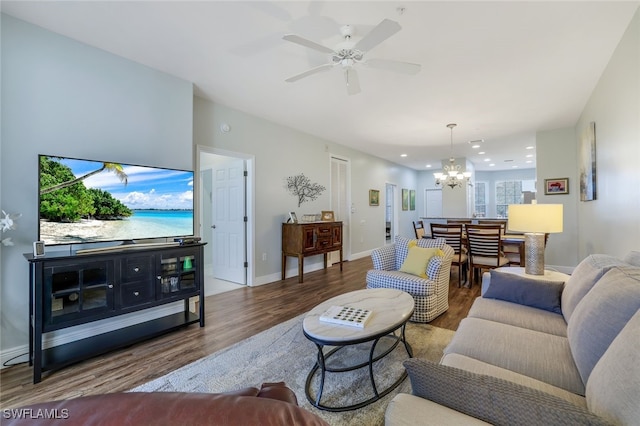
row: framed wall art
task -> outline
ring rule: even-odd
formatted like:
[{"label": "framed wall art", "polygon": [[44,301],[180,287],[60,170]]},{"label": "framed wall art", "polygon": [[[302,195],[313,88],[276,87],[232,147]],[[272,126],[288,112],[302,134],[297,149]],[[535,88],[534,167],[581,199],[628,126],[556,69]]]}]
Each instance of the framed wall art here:
[{"label": "framed wall art", "polygon": [[379,206],[379,195],[380,191],[371,189],[370,191],[369,189],[369,205],[372,206]]},{"label": "framed wall art", "polygon": [[402,209],[403,211],[407,211],[409,208],[409,190],[403,188],[402,191]]},{"label": "framed wall art", "polygon": [[579,142],[579,161],[580,183],[580,201],[589,201],[596,200],[596,151],[595,128],[595,122],[590,122],[581,135]]},{"label": "framed wall art", "polygon": [[416,190],[410,190],[409,193],[409,210],[414,211],[415,209],[416,194]]},{"label": "framed wall art", "polygon": [[545,195],[550,195],[569,194],[569,178],[555,178],[553,179],[544,179],[545,187]]}]

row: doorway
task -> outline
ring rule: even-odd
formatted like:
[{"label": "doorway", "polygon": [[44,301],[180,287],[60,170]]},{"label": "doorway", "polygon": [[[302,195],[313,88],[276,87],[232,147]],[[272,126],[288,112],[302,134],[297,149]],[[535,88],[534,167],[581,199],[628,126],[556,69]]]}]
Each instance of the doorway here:
[{"label": "doorway", "polygon": [[397,227],[396,218],[397,217],[396,210],[396,185],[387,183],[385,189],[385,240],[387,244],[393,243],[396,232]]},{"label": "doorway", "polygon": [[[350,219],[351,215],[350,200],[350,162],[347,158],[342,158],[332,155],[330,169],[330,186],[331,208],[334,212],[335,220],[343,222],[343,260],[350,260]],[[331,264],[339,262],[339,252],[331,252],[327,258]]]},{"label": "doorway", "polygon": [[207,295],[235,288],[239,285],[251,285],[253,273],[251,262],[253,226],[252,203],[253,197],[252,192],[253,184],[249,177],[253,168],[253,159],[241,154],[203,147],[198,147],[199,205],[199,234],[203,242],[208,243],[205,247],[205,274],[212,279],[207,281],[205,291]]}]

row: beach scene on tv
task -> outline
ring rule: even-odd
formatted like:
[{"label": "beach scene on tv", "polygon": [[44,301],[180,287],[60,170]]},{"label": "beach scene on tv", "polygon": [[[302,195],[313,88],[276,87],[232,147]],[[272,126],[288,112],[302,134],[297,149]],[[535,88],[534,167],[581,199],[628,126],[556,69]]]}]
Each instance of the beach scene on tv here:
[{"label": "beach scene on tv", "polygon": [[160,168],[47,156],[40,156],[39,221],[40,239],[48,245],[117,241],[144,240],[193,235],[193,172]]}]

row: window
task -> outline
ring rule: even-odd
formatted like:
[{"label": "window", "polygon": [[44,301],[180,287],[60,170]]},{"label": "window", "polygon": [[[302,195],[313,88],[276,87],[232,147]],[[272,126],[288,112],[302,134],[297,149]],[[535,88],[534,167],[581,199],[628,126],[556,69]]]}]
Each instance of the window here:
[{"label": "window", "polygon": [[475,202],[474,211],[476,217],[487,217],[486,188],[486,182],[476,182],[475,187]]},{"label": "window", "polygon": [[496,215],[499,217],[507,217],[507,209],[509,204],[522,204],[522,181],[498,181],[496,184]]}]

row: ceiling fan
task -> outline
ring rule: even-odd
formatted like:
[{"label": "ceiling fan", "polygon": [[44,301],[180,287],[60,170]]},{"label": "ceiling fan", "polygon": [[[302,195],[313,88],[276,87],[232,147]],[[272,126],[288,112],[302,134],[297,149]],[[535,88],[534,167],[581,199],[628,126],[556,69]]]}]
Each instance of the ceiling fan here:
[{"label": "ceiling fan", "polygon": [[345,81],[348,95],[353,95],[359,93],[360,89],[357,71],[354,66],[358,64],[363,64],[370,67],[389,70],[406,74],[417,74],[420,70],[422,65],[405,62],[382,59],[364,59],[365,54],[399,31],[402,27],[396,22],[388,19],[384,19],[357,43],[350,41],[354,31],[352,26],[348,25],[341,27],[341,31],[344,41],[338,45],[336,49],[332,49],[323,45],[294,34],[283,35],[284,40],[310,48],[320,52],[330,54],[330,62],[293,76],[284,81],[289,82],[294,82],[308,76],[331,69],[336,66],[341,66],[344,72]]}]

